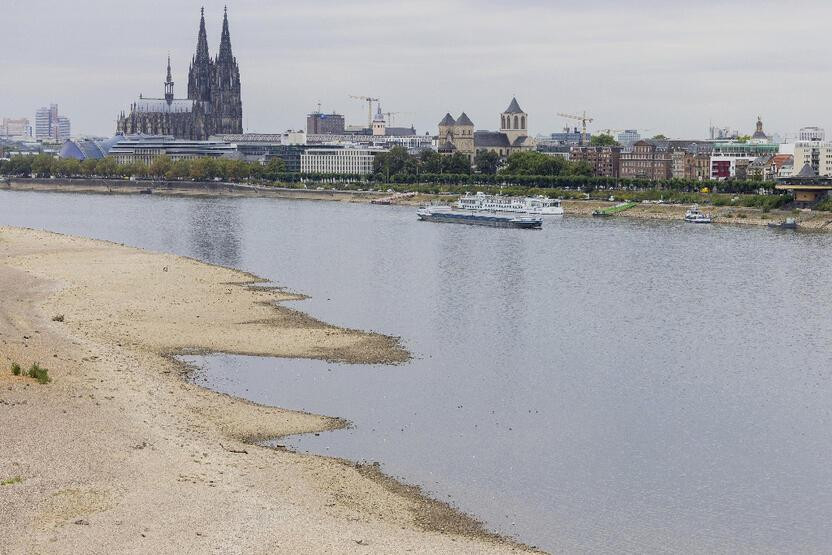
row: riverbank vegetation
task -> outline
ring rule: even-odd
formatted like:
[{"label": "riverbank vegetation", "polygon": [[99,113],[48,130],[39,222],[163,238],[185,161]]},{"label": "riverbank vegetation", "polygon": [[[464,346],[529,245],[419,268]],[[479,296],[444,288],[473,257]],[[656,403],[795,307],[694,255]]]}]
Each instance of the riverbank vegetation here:
[{"label": "riverbank vegetation", "polygon": [[[19,156],[0,162],[0,174],[15,177],[60,178],[159,179],[174,181],[234,181],[297,188],[320,187],[324,189],[410,191],[427,194],[461,194],[476,190],[514,195],[545,195],[557,198],[606,200],[611,196],[620,201],[661,201],[677,203],[697,202],[722,206],[747,206],[768,210],[784,206],[792,197],[775,193],[772,182],[753,180],[729,180],[717,182],[676,179],[627,179],[592,176],[588,163],[570,161],[536,152],[513,153],[502,165],[491,154],[479,153],[476,160],[486,171],[474,172],[467,156],[458,153],[444,157],[431,150],[412,156],[403,148],[397,147],[376,157],[373,174],[287,173],[283,160],[275,158],[264,164],[239,160],[207,158],[173,161],[163,155],[149,165],[138,163],[120,165],[112,158],[93,160],[56,159],[47,155]],[[832,211],[832,202],[819,204],[817,209]]]}]

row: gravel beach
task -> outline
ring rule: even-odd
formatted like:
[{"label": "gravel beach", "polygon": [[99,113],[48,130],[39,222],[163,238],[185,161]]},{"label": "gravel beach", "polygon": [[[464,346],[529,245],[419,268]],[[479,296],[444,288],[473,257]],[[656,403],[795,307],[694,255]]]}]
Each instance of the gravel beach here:
[{"label": "gravel beach", "polygon": [[[344,426],[339,419],[262,406],[200,388],[183,380],[184,366],[170,355],[189,352],[220,352],[369,363],[401,363],[410,357],[395,338],[331,326],[278,304],[298,296],[278,290],[253,286],[256,276],[171,255],[148,252],[111,243],[30,230],[0,227],[0,538],[1,553],[181,553],[510,552],[528,549],[483,531],[477,522],[379,473],[373,466],[357,466],[345,461],[254,445],[257,440]],[[14,361],[26,369],[35,362],[48,369],[52,382],[44,385],[9,371]]]}]

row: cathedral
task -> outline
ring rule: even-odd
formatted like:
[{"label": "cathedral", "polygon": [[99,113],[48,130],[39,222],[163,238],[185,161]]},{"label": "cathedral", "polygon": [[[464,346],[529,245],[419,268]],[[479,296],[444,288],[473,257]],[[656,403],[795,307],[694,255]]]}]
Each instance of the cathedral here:
[{"label": "cathedral", "polygon": [[242,111],[240,77],[238,64],[232,53],[227,11],[224,15],[220,45],[218,54],[213,60],[209,55],[203,8],[200,20],[196,54],[192,59],[189,71],[187,98],[175,98],[169,56],[163,98],[145,98],[141,95],[137,101],[131,105],[129,113],[120,113],[117,124],[117,132],[126,135],[133,134],[170,135],[178,139],[203,140],[214,134],[242,134]]}]

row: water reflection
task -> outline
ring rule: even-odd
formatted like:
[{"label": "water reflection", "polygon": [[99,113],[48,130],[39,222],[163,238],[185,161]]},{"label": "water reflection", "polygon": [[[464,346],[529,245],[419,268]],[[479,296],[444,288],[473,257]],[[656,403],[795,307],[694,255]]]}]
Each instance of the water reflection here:
[{"label": "water reflection", "polygon": [[226,266],[238,266],[241,259],[241,226],[240,205],[232,199],[201,199],[193,202],[189,207],[188,218],[188,227],[189,249],[193,257],[215,264]]}]

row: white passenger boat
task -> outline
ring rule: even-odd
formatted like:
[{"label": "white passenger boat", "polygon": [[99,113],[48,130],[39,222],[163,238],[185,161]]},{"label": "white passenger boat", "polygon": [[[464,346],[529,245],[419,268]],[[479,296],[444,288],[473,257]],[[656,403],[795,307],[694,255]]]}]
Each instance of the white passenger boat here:
[{"label": "white passenger boat", "polygon": [[712,223],[712,219],[710,214],[705,214],[700,211],[698,205],[694,204],[686,213],[684,218],[685,222],[694,223],[704,223],[708,224]]},{"label": "white passenger boat", "polygon": [[430,206],[420,208],[417,212],[418,220],[442,223],[455,223],[493,227],[529,229],[538,229],[542,227],[542,218],[538,217],[503,215],[499,214],[456,210],[449,206]]},{"label": "white passenger boat", "polygon": [[527,197],[511,197],[500,195],[489,195],[481,192],[474,194],[467,193],[456,202],[455,207],[462,210],[520,213],[539,215],[563,215],[564,211],[561,205],[561,201],[543,196]]}]

